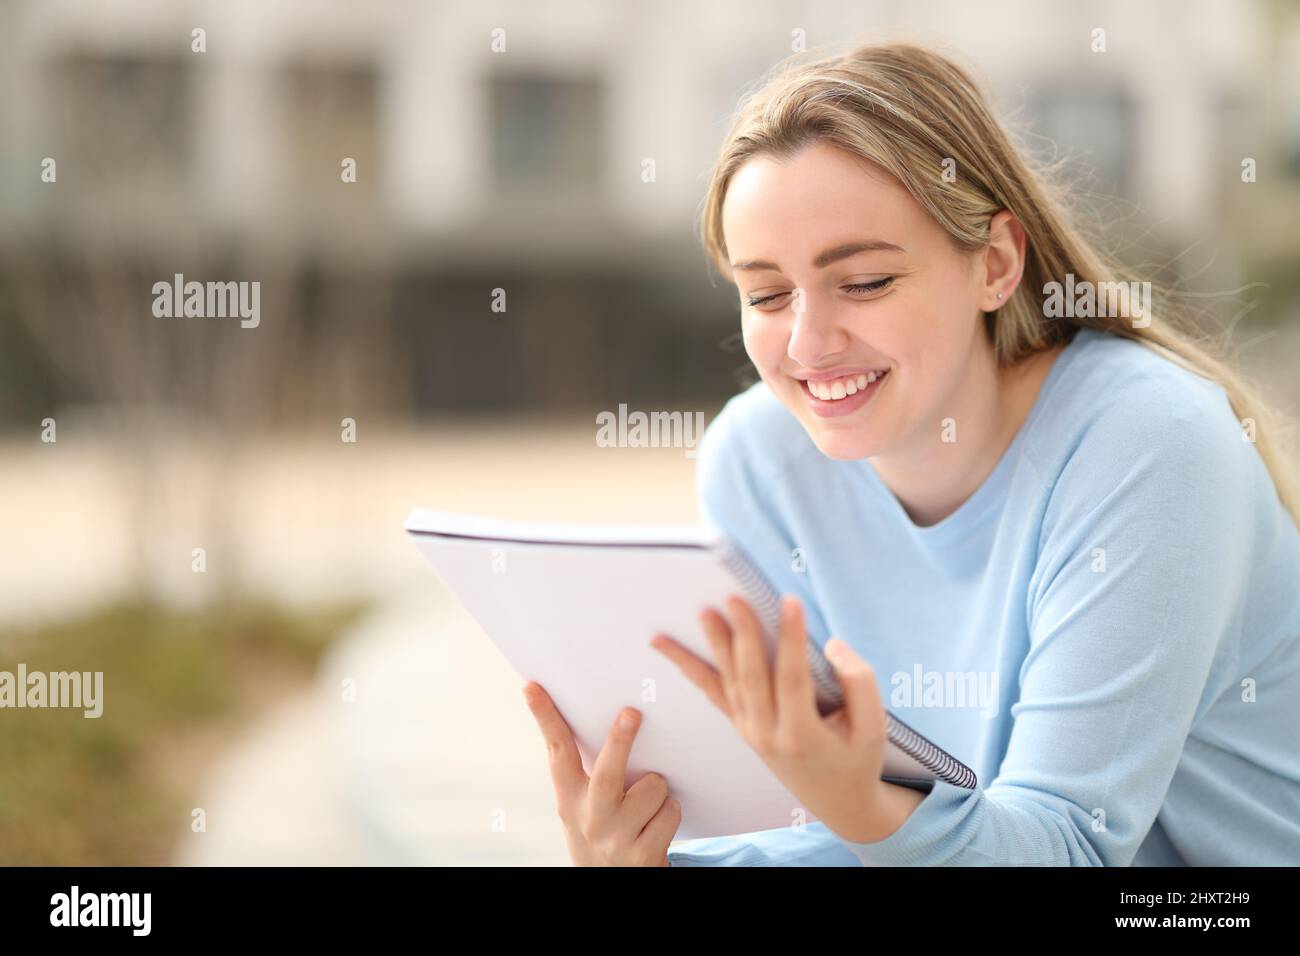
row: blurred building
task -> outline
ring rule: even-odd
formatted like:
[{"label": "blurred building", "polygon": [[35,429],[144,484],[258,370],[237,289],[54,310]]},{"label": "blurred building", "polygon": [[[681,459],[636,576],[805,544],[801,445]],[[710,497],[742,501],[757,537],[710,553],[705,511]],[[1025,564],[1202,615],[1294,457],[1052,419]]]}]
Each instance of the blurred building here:
[{"label": "blurred building", "polygon": [[[1158,261],[1208,238],[1211,284],[1221,288],[1291,268],[1300,249],[1300,15],[1284,3],[988,3],[975,7],[933,2],[599,2],[485,3],[319,0],[218,2],[13,0],[0,4],[0,254],[10,286],[31,281],[33,249],[57,284],[118,267],[147,315],[150,282],[182,271],[201,278],[263,280],[267,316],[297,314],[303,323],[281,366],[299,392],[343,393],[397,416],[477,409],[612,409],[619,402],[714,403],[750,380],[736,336],[737,307],[731,286],[711,276],[693,229],[711,163],[740,96],[802,36],[808,47],[905,36],[945,44],[990,81],[999,104],[1036,151],[1071,155],[1104,215],[1135,217]],[[0,369],[10,386],[0,397],[0,417],[11,422],[59,399],[98,397],[73,369],[29,372],[41,350],[17,321],[31,299],[9,289],[0,306]],[[1257,161],[1258,183],[1240,182],[1245,157]],[[39,176],[46,156],[57,159],[56,185]],[[1106,30],[1106,52],[1092,50],[1097,28]],[[496,289],[506,294],[506,312],[492,311]],[[355,161],[356,182],[341,180],[348,160]],[[205,52],[193,51],[195,28],[202,28]]]}]

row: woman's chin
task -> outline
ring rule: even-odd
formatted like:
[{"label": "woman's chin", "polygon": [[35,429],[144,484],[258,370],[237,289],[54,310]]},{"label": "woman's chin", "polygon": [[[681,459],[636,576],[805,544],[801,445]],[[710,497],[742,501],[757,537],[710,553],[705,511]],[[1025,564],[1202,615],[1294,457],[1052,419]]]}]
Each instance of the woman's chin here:
[{"label": "woman's chin", "polygon": [[868,436],[857,434],[828,434],[819,430],[810,435],[820,451],[828,458],[839,461],[851,461],[864,459],[878,454],[880,443]]}]

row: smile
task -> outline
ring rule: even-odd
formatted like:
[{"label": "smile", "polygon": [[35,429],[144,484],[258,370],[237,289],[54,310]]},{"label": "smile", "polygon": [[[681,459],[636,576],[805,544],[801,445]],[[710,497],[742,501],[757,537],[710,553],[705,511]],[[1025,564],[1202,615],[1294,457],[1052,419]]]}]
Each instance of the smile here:
[{"label": "smile", "polygon": [[834,417],[851,413],[867,404],[884,383],[889,373],[887,369],[821,382],[800,381],[800,385],[814,413],[822,417]]}]

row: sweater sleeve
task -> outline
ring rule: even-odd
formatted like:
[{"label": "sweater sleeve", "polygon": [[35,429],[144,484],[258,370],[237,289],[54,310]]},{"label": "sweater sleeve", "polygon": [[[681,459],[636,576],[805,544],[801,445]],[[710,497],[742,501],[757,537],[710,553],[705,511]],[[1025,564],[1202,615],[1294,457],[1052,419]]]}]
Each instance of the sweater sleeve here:
[{"label": "sweater sleeve", "polygon": [[700,866],[862,866],[850,848],[820,822],[813,822],[802,828],[788,827],[734,836],[683,841],[669,848],[668,854],[669,865],[675,867]]},{"label": "sweater sleeve", "polygon": [[982,790],[966,791],[940,783],[895,833],[880,841],[845,845],[867,865],[1129,865],[1156,818],[1196,716],[1210,703],[1207,682],[1217,653],[1235,653],[1234,612],[1245,590],[1251,521],[1253,446],[1243,441],[1222,391],[1215,400],[1187,395],[1166,383],[1151,383],[1137,404],[1110,405],[1087,425],[1058,474],[1043,476],[1047,496],[1036,565],[1026,594],[1029,649],[1019,672],[1020,694],[1011,709],[1014,725],[998,775]]}]

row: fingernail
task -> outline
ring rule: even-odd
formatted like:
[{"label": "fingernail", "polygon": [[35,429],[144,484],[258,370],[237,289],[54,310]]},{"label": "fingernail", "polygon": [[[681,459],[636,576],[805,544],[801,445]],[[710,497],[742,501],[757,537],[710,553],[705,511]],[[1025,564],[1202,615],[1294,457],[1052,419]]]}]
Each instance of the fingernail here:
[{"label": "fingernail", "polygon": [[620,726],[625,730],[632,730],[636,725],[636,715],[634,711],[630,710],[625,710],[620,714],[619,721]]}]

